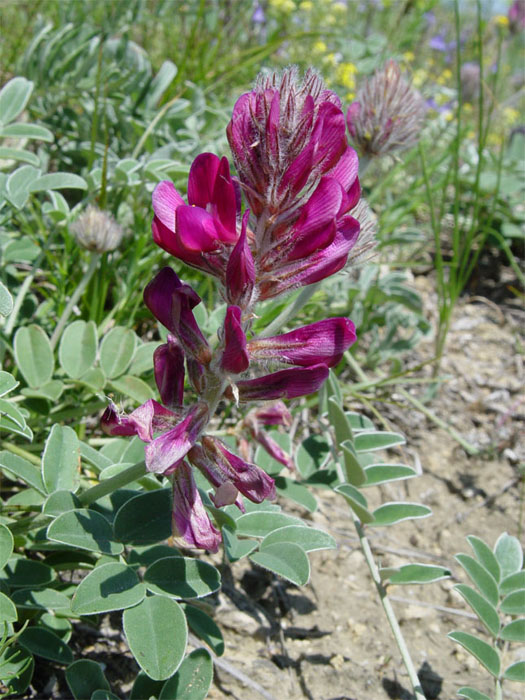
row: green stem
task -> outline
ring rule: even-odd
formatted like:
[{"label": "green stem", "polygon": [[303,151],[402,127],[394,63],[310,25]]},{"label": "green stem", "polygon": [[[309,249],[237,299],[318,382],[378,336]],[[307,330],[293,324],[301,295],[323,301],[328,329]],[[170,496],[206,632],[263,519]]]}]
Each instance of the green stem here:
[{"label": "green stem", "polygon": [[402,388],[398,388],[399,393],[416,408],[434,423],[448,432],[465,450],[471,456],[478,454],[479,450],[462,438],[457,431],[437,416],[416,398],[412,396]]},{"label": "green stem", "polygon": [[495,688],[495,700],[503,700],[503,696],[502,689],[501,681],[498,679],[496,679]]},{"label": "green stem", "polygon": [[184,91],[184,90],[177,94],[163,106],[147,127],[139,140],[132,153],[131,158],[136,159],[141,151],[149,135],[155,128],[158,123],[164,116],[175,102],[181,97]]},{"label": "green stem", "polygon": [[426,700],[425,696],[423,691],[407,646],[403,636],[390,600],[383,584],[369,543],[364,533],[362,525],[357,516],[353,513],[353,519],[359,540],[361,548],[381,602],[384,611],[408,674],[414,693],[415,700]]},{"label": "green stem", "polygon": [[281,331],[288,321],[294,317],[305,305],[320,287],[320,283],[315,283],[304,287],[294,301],[285,308],[259,335],[261,337],[267,337],[276,332]]},{"label": "green stem", "polygon": [[113,492],[142,477],[146,474],[145,460],[135,464],[116,475],[103,481],[87,490],[79,496],[79,500],[82,506],[87,506],[96,501]]},{"label": "green stem", "polygon": [[81,297],[97,267],[100,256],[99,253],[93,252],[91,255],[91,259],[88,268],[80,282],[70,298],[54,330],[50,340],[52,348],[54,349],[60,337],[64,327],[74,307]]}]

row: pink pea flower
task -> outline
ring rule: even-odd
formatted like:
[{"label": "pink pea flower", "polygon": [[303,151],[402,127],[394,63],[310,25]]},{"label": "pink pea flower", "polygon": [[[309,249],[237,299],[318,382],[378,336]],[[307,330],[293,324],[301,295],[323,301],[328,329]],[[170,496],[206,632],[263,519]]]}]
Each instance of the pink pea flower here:
[{"label": "pink pea flower", "polygon": [[277,401],[262,408],[250,411],[242,422],[243,427],[247,428],[253,439],[257,441],[266,451],[272,457],[277,461],[291,469],[295,468],[292,458],[282,449],[280,445],[261,428],[261,425],[281,425],[287,427],[291,426],[292,418],[290,413],[282,401]]},{"label": "pink pea flower", "polygon": [[[258,400],[271,400],[285,398],[290,399],[310,394],[318,390],[327,378],[329,373],[328,367],[324,364],[317,364],[309,367],[300,367],[282,370],[271,374],[248,380],[241,380],[236,383],[236,388],[238,392],[239,401],[244,402]],[[226,398],[233,398],[234,394],[230,386],[225,393]]]},{"label": "pink pea flower", "polygon": [[229,306],[227,311],[224,323],[223,333],[224,337],[224,350],[221,359],[221,366],[225,371],[237,374],[244,372],[249,367],[249,357],[246,338],[241,321],[242,312],[239,306]]},{"label": "pink pea flower", "polygon": [[272,360],[305,367],[323,363],[328,367],[332,367],[338,364],[344,353],[356,339],[355,327],[352,321],[346,318],[334,318],[323,320],[294,330],[282,335],[265,338],[257,338],[249,342],[247,347],[251,358],[255,360]]},{"label": "pink pea flower", "polygon": [[186,462],[182,461],[173,473],[173,531],[180,536],[187,545],[213,552],[217,551],[221,542],[221,535],[213,525],[203,503],[195,482],[192,469]]}]

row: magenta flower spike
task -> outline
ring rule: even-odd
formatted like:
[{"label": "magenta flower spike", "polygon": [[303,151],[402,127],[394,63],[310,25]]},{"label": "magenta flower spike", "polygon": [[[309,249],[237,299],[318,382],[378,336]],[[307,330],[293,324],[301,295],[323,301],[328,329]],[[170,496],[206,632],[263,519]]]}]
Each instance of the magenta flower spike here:
[{"label": "magenta flower spike", "polygon": [[345,351],[356,341],[355,327],[352,321],[346,318],[333,318],[323,320],[294,330],[282,335],[264,338],[258,338],[248,343],[248,350],[252,359],[257,360],[272,360],[305,367],[321,363],[329,367],[337,366]]},{"label": "magenta flower spike", "polygon": [[[285,398],[290,399],[316,392],[327,378],[329,373],[328,367],[322,363],[305,368],[297,368],[282,370],[278,372],[249,380],[243,380],[236,383],[239,394],[239,401],[244,402],[258,400],[269,400]],[[229,386],[225,393],[228,398],[234,397],[233,390]]]},{"label": "magenta flower spike", "polygon": [[243,216],[240,236],[230,256],[226,270],[226,290],[228,301],[233,304],[247,307],[252,300],[256,278],[254,261],[252,253],[247,241],[247,226],[250,213],[248,209]]},{"label": "magenta flower spike", "polygon": [[224,350],[221,359],[221,368],[228,372],[235,374],[239,374],[245,371],[249,365],[249,356],[247,350],[247,343],[245,334],[243,330],[241,321],[242,311],[238,306],[230,306],[227,310],[223,328],[224,342]]},{"label": "magenta flower spike", "polygon": [[155,381],[157,385],[162,402],[168,407],[177,406],[182,406],[183,401],[184,381],[185,372],[184,369],[184,354],[177,340],[172,335],[168,335],[167,342],[156,349],[153,356]]},{"label": "magenta flower spike", "polygon": [[203,402],[197,402],[190,409],[184,419],[174,427],[149,442],[145,448],[145,458],[147,471],[163,474],[171,470],[179,461],[183,459],[197,440],[209,420],[209,413],[208,406]]},{"label": "magenta flower spike", "polygon": [[239,496],[239,491],[224,471],[220,469],[216,462],[211,461],[206,455],[202,447],[196,444],[188,454],[188,459],[205,477],[212,485],[215,489],[215,493],[210,497],[216,507],[235,504],[243,513],[245,510],[242,500]]},{"label": "magenta flower spike", "polygon": [[218,550],[221,540],[221,535],[212,524],[208,514],[205,509],[194,479],[192,469],[186,462],[182,461],[173,473],[173,524],[174,534],[180,536],[187,545],[213,552]]},{"label": "magenta flower spike", "polygon": [[208,344],[201,332],[191,310],[201,301],[199,297],[190,286],[181,282],[175,272],[170,267],[164,267],[146,287],[144,291],[144,300],[146,305],[153,314],[179,341],[187,355],[195,358],[203,364],[207,364],[211,356]]}]

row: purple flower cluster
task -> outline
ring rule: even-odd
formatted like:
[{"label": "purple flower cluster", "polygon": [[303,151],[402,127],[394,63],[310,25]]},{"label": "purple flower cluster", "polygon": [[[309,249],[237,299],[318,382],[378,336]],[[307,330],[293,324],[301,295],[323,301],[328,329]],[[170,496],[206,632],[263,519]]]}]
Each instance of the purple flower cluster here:
[{"label": "purple flower cluster", "polygon": [[[147,471],[172,476],[174,493],[174,529],[188,545],[216,551],[221,537],[212,523],[194,481],[193,468],[199,470],[215,489],[212,499],[216,507],[234,503],[243,508],[239,493],[256,503],[275,497],[274,481],[250,460],[246,437],[239,435],[239,456],[205,430],[220,401],[248,402],[270,400],[278,402],[247,414],[241,427],[281,463],[292,468],[292,459],[262,430],[265,425],[290,425],[290,415],[281,400],[307,395],[318,389],[355,339],[355,325],[347,318],[329,318],[274,337],[257,337],[252,330],[255,303],[321,280],[343,268],[358,239],[360,228],[358,161],[355,151],[347,145],[344,115],[337,95],[325,89],[319,76],[309,70],[301,82],[294,67],[279,75],[260,77],[252,91],[238,98],[227,132],[238,177],[232,177],[228,160],[207,152],[197,156],[190,169],[186,202],[170,181],[161,182],[154,191],[152,232],[155,242],[174,257],[219,279],[228,306],[216,345],[207,342],[192,312],[201,298],[168,267],[162,269],[144,290],[144,302],[168,333],[167,341],[154,354],[154,372],[162,403],[151,400],[125,416],[111,403],[101,420],[103,428],[109,435],[137,435],[146,442],[145,457]],[[197,397],[189,407],[184,405],[184,386],[186,377]],[[277,370],[261,376],[258,365]],[[248,205],[242,214],[242,193]]]}]

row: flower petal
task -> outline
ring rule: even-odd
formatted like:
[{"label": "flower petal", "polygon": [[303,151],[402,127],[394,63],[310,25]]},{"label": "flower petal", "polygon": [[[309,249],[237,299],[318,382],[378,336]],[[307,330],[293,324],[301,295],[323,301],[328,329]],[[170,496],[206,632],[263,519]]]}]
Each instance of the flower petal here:
[{"label": "flower petal", "polygon": [[[237,386],[240,401],[267,400],[285,398],[290,399],[310,394],[318,390],[329,374],[328,368],[324,363],[305,368],[296,368],[284,370],[250,380],[237,381]],[[233,397],[233,391],[229,388],[225,392],[229,399]]]},{"label": "flower petal", "polygon": [[221,540],[220,534],[212,524],[208,514],[204,507],[194,479],[191,467],[183,460],[173,473],[173,524],[175,532],[190,546],[214,552],[218,550]]},{"label": "flower petal", "polygon": [[242,327],[241,319],[242,313],[240,307],[236,306],[229,306],[227,310],[224,322],[224,350],[221,359],[221,368],[228,372],[239,374],[245,371],[249,365],[249,357],[246,348],[247,343],[245,334]]},{"label": "flower petal", "polygon": [[237,242],[231,253],[226,270],[226,292],[230,303],[246,307],[250,302],[252,298],[255,282],[255,267],[252,253],[247,241],[247,225],[250,212],[247,210],[244,215],[242,222],[241,233]]},{"label": "flower petal", "polygon": [[174,425],[181,417],[179,412],[169,410],[151,398],[128,415],[120,413],[112,401],[101,418],[101,428],[107,434],[113,436],[125,436],[138,435],[142,441],[148,442],[152,440],[154,431]]},{"label": "flower petal", "polygon": [[307,367],[316,364],[322,363],[330,367],[337,365],[345,352],[356,339],[355,327],[350,319],[340,317],[323,320],[294,330],[282,335],[264,338],[256,338],[248,343],[248,350],[252,358],[258,360],[276,360],[290,364]]},{"label": "flower petal", "polygon": [[160,221],[169,231],[174,232],[175,228],[175,213],[178,207],[185,204],[183,199],[174,186],[172,182],[168,181],[161,181],[155,188],[152,195],[152,202],[155,215]]},{"label": "flower petal", "polygon": [[155,379],[163,404],[170,406],[181,406],[183,402],[184,380],[184,354],[178,342],[172,335],[168,335],[167,343],[160,346],[155,350],[153,358]]}]

